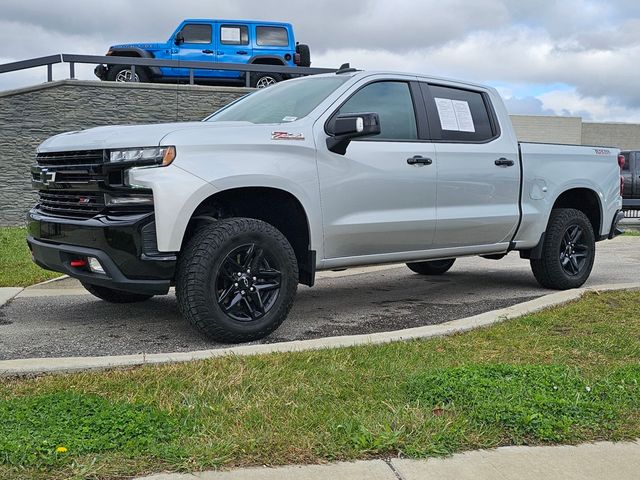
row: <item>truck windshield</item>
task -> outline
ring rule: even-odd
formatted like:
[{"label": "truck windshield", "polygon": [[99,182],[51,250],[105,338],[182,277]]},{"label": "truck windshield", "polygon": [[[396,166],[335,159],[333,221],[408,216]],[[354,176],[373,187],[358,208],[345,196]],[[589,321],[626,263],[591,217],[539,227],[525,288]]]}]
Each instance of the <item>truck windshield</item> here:
[{"label": "truck windshield", "polygon": [[286,81],[258,91],[247,96],[215,113],[205,120],[214,122],[223,121],[243,121],[258,124],[273,124],[291,122],[305,117],[336,89],[350,78],[349,76],[333,76],[327,77],[306,78],[298,81]]}]

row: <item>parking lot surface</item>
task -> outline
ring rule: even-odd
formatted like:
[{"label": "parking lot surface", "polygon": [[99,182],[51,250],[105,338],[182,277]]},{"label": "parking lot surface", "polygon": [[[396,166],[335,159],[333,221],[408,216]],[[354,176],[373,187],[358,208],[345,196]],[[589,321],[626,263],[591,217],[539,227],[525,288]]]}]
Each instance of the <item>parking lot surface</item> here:
[{"label": "parking lot surface", "polygon": [[[472,258],[459,259],[450,272],[440,277],[418,276],[402,265],[320,273],[315,288],[300,286],[296,302],[289,317],[278,330],[261,342],[269,343],[322,337],[380,332],[441,323],[516,304],[550,292],[538,287],[527,262],[514,253],[500,261]],[[28,289],[0,309],[0,360],[40,357],[93,356],[191,351],[221,347],[198,334],[179,314],[173,294],[137,304],[116,305],[103,302],[84,292],[74,280],[68,279]],[[622,237],[612,241],[599,243],[595,267],[587,286],[636,282],[640,271],[640,238]]]}]

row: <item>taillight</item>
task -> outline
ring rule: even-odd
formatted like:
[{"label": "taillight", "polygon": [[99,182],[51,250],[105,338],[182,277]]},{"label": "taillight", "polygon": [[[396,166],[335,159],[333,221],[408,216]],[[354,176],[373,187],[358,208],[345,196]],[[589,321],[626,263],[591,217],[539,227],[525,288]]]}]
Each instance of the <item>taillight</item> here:
[{"label": "taillight", "polygon": [[620,169],[623,169],[626,163],[625,156],[621,154],[618,157],[618,162]]},{"label": "taillight", "polygon": [[296,65],[300,65],[301,61],[301,55],[299,53],[295,53],[294,58],[294,62]]}]

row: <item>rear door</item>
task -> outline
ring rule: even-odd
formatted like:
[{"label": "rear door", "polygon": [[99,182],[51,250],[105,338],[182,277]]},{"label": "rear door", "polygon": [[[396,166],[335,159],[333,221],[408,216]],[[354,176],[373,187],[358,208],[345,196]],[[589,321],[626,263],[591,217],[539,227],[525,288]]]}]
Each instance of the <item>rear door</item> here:
[{"label": "rear door", "polygon": [[[253,51],[251,44],[249,25],[244,24],[228,23],[216,24],[218,42],[217,55],[217,61],[221,63],[230,63],[247,64],[252,56]],[[217,76],[224,78],[238,78],[243,74],[239,71],[216,71]]]},{"label": "rear door", "polygon": [[633,157],[633,163],[631,167],[632,171],[633,184],[632,193],[632,198],[636,199],[640,199],[640,152],[632,152],[631,156]]},{"label": "rear door", "polygon": [[[212,23],[204,23],[194,22],[192,23],[185,23],[179,33],[184,38],[184,42],[176,46],[173,51],[172,59],[182,61],[193,61],[216,62],[216,48]],[[201,77],[210,77],[217,76],[216,71],[199,69],[194,71],[194,76]],[[175,76],[185,77],[189,77],[189,69],[183,68],[174,68],[173,71]]]},{"label": "rear door", "polygon": [[490,245],[512,241],[520,217],[519,205],[520,183],[519,153],[516,142],[506,135],[501,135],[496,116],[487,93],[479,90],[432,84],[421,83],[427,108],[430,128],[436,151],[438,179],[437,186],[437,225],[434,248],[460,247],[479,245]]}]

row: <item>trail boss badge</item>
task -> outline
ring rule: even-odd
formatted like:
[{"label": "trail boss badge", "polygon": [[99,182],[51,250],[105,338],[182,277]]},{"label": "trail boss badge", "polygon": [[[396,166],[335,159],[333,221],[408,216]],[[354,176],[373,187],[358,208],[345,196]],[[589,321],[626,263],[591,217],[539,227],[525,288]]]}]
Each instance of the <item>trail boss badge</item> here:
[{"label": "trail boss badge", "polygon": [[284,132],[274,131],[276,132],[272,132],[271,140],[305,140],[305,137],[303,133],[296,133]]}]

